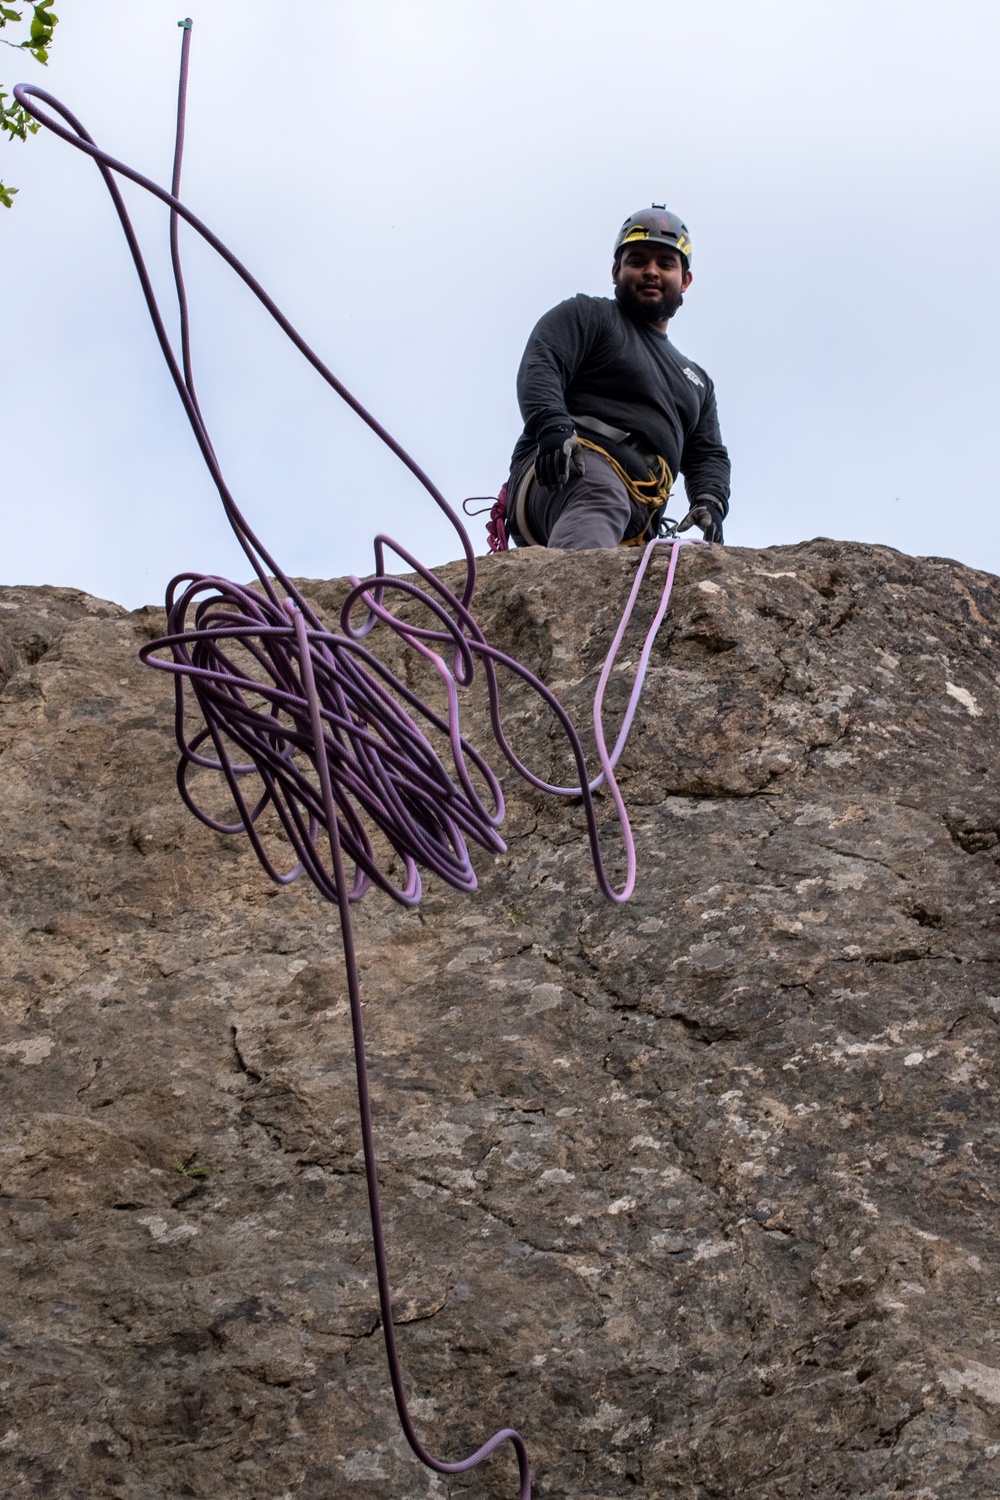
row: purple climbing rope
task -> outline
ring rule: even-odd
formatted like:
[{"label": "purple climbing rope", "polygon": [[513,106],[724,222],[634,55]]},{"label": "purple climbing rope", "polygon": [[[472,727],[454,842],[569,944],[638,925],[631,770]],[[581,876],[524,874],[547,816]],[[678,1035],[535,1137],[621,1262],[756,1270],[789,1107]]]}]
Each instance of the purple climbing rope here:
[{"label": "purple climbing rope", "polygon": [[[536,788],[582,801],[598,884],[608,900],[625,902],[633,891],[636,869],[634,842],[614,770],[628,739],[653,644],[669,600],[681,542],[673,540],[662,596],[642,649],[623,723],[609,754],[603,726],[603,696],[656,544],[646,549],[598,685],[593,712],[600,773],[590,778],[580,737],[558,698],[527,668],[489,643],[469,610],[477,578],[473,544],[454,510],[417,463],[329,370],[240,261],[180,200],[191,23],[184,20],[173,170],[170,192],[99,148],[79,120],[46,90],[17,84],[14,97],[40,123],[95,161],[119,214],[159,344],[236,537],[255,572],[259,588],[196,572],[174,577],[166,593],[167,633],[140,651],[143,662],[174,675],[179,794],[193,814],[215,831],[246,834],[269,877],[285,885],[304,873],[338,909],[349,996],[365,1169],[383,1334],[395,1404],[406,1439],[421,1462],[440,1474],[466,1473],[507,1440],[516,1452],[521,1500],[531,1500],[526,1444],[514,1429],[504,1427],[462,1462],[444,1463],[423,1447],[410,1418],[393,1322],[369,1091],[359,981],[350,907],[373,884],[407,907],[421,900],[421,866],[461,891],[477,888],[468,842],[501,853],[504,804],[500,780],[485,758],[460,733],[458,693],[482,667],[493,733],[507,762]],[[365,582],[354,577],[340,616],[340,634],[330,630],[250,528],[227,485],[200,409],[192,369],[189,316],[178,240],[181,219],[194,229],[234,270],[313,367],[414,475],[455,528],[467,564],[461,596],[386,535],[374,538],[376,573]],[[503,730],[498,667],[531,686],[561,725],[576,766],[578,785],[560,788],[537,776],[516,756]],[[180,361],[174,351],[116,176],[130,180],[166,204],[170,212],[170,250],[180,324]],[[442,714],[423,701],[362,643],[381,622],[434,667],[448,706]],[[625,845],[627,873],[619,891],[605,869],[593,795],[602,784],[609,788]],[[235,819],[224,819],[201,804],[191,778],[200,770],[221,776],[235,807]],[[277,816],[294,856],[289,868],[278,868],[257,825],[268,808]],[[431,624],[406,622],[387,605],[388,597],[421,604]],[[385,571],[390,551],[411,567],[419,583]],[[201,723],[190,729],[186,689],[195,699]],[[431,741],[447,743],[450,769]],[[402,860],[402,875],[392,876],[392,851]]]}]

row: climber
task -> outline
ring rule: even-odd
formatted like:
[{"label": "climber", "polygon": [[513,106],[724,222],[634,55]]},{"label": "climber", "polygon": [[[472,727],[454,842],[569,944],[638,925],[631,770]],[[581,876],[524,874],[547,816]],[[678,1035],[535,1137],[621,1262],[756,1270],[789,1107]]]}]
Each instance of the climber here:
[{"label": "climber", "polygon": [[530,335],[518,372],[517,394],[525,427],[513,453],[506,493],[507,530],[516,544],[576,549],[643,544],[657,535],[671,487],[679,470],[684,476],[690,506],[678,530],[700,529],[706,541],[721,543],[728,506],[730,463],[720,434],[713,383],[704,371],[680,353],[667,337],[667,328],[691,282],[691,243],[685,223],[661,204],[628,217],[615,240],[612,273],[614,299],[577,294],[542,316]]}]

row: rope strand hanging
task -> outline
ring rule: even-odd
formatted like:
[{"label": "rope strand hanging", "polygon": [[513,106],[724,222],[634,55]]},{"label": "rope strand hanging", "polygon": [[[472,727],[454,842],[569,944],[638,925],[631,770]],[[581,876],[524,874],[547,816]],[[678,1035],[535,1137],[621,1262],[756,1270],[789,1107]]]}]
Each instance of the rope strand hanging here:
[{"label": "rope strand hanging", "polygon": [[[458,692],[482,670],[494,736],[508,764],[537,789],[581,799],[598,885],[609,901],[627,901],[637,875],[634,842],[614,770],[628,738],[656,634],[667,608],[681,543],[673,539],[661,600],[643,645],[624,720],[609,754],[603,724],[603,695],[656,545],[647,547],[598,685],[593,720],[600,771],[591,777],[579,735],[559,700],[527,667],[490,645],[469,609],[477,580],[473,545],[459,517],[423,470],[314,352],[248,270],[180,198],[192,22],[184,20],[171,191],[100,149],[71,110],[44,89],[18,84],[13,96],[39,123],[95,161],[113,201],[133,259],[158,342],[236,538],[257,576],[254,587],[190,571],[171,580],[166,593],[167,633],[141,650],[142,661],[174,676],[178,791],[193,814],[218,833],[245,833],[269,878],[284,885],[305,874],[338,910],[347,977],[364,1159],[383,1335],[396,1408],[408,1443],[421,1461],[440,1475],[466,1473],[508,1440],[516,1453],[520,1500],[531,1500],[531,1481],[525,1444],[516,1429],[503,1427],[461,1462],[442,1462],[424,1448],[409,1416],[393,1320],[370,1104],[359,981],[350,907],[373,884],[406,907],[420,901],[422,867],[462,891],[477,888],[468,845],[500,853],[504,802],[499,775],[460,732]],[[180,255],[180,221],[200,235],[235,272],[323,379],[410,471],[455,528],[467,569],[460,595],[385,534],[374,538],[376,573],[365,581],[353,578],[337,632],[330,630],[247,523],[227,485],[202,414],[193,378],[189,313]],[[553,786],[521,762],[503,732],[499,668],[526,682],[562,727],[577,771],[576,786]],[[175,353],[117,178],[129,180],[168,206],[172,271],[180,323],[180,357]],[[363,643],[381,623],[427,661],[442,687],[447,711],[435,710],[408,687]],[[604,784],[610,794],[625,847],[626,877],[616,889],[605,868],[593,793]],[[228,822],[200,802],[195,780],[209,772],[227,789],[237,816]],[[259,828],[267,809],[276,816],[289,847],[288,866],[280,868]],[[387,598],[418,601],[432,624],[408,624],[388,607]],[[390,551],[413,570],[418,582],[386,572]],[[381,838],[403,863],[397,879],[375,845]],[[448,745],[447,764],[433,742]]]}]

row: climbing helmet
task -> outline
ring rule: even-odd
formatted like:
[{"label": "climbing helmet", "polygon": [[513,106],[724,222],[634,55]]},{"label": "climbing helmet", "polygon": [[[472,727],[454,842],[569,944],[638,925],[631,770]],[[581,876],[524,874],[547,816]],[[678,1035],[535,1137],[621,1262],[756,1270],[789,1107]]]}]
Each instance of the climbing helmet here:
[{"label": "climbing helmet", "polygon": [[691,241],[688,229],[679,216],[668,210],[661,204],[653,204],[649,209],[641,210],[629,216],[623,224],[616,238],[614,249],[614,258],[616,265],[623,250],[628,244],[644,241],[664,244],[679,250],[687,270],[691,257]]}]

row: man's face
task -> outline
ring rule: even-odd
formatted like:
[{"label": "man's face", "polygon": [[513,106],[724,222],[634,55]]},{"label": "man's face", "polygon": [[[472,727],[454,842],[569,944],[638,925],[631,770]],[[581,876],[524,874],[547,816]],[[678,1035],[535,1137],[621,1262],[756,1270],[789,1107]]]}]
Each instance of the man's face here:
[{"label": "man's face", "polygon": [[690,271],[685,270],[682,256],[676,249],[659,244],[641,241],[626,247],[612,272],[616,297],[623,309],[636,319],[654,324],[665,324],[677,311],[692,280]]}]

